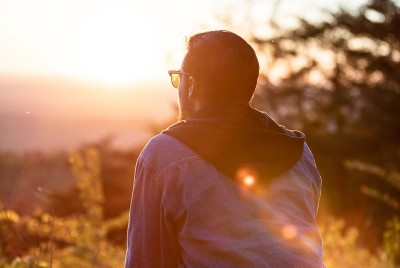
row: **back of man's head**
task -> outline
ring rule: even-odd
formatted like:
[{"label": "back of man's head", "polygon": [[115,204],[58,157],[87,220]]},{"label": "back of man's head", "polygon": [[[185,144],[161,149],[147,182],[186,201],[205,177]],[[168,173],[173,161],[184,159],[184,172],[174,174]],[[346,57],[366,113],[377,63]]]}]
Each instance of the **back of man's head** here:
[{"label": "back of man's head", "polygon": [[205,102],[238,102],[242,103],[250,101],[255,89],[259,72],[259,64],[254,49],[241,37],[229,31],[210,31],[191,36],[187,41],[187,53],[185,61],[185,71],[190,73],[200,84],[203,92],[201,94]]}]

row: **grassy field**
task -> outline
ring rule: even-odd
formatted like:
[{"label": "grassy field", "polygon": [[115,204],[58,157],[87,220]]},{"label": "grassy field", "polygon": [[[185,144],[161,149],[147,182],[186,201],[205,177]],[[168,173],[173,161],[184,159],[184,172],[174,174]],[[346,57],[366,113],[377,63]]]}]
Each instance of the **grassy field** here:
[{"label": "grassy field", "polygon": [[[107,196],[107,184],[102,176],[107,174],[107,168],[102,166],[102,163],[110,163],[110,159],[115,159],[112,165],[117,166],[126,165],[129,170],[133,167],[128,163],[120,162],[126,155],[118,157],[114,153],[113,157],[105,157],[105,152],[96,147],[89,147],[69,153],[67,159],[69,172],[75,179],[72,184],[76,187],[76,201],[82,205],[73,213],[57,213],[53,210],[61,205],[45,208],[36,208],[32,213],[20,213],[1,204],[0,211],[0,268],[19,267],[120,267],[124,265],[125,249],[125,236],[128,218],[128,210],[122,207],[116,212],[107,211],[107,202],[111,202]],[[321,221],[320,228],[324,244],[324,262],[329,268],[356,267],[399,267],[400,218],[395,217],[387,223],[387,227],[383,234],[381,246],[372,251],[361,241],[359,230],[353,227],[349,227],[344,220],[329,216]],[[37,190],[43,195],[55,195],[42,188]]]}]

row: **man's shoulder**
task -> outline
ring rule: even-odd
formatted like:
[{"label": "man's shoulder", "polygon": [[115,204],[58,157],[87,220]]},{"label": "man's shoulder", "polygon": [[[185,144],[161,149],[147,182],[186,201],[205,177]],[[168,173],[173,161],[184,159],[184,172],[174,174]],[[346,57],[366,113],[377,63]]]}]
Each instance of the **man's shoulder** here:
[{"label": "man's shoulder", "polygon": [[165,134],[158,134],[149,141],[143,150],[140,156],[141,160],[145,162],[149,165],[153,166],[153,168],[164,168],[178,163],[187,160],[200,158],[201,157],[181,142],[173,137]]}]

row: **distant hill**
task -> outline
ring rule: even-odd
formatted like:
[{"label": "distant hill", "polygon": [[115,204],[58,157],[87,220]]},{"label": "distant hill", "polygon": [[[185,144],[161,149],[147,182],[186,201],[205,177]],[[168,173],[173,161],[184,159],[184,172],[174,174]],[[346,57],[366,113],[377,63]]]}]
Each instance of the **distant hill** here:
[{"label": "distant hill", "polygon": [[138,143],[142,143],[152,135],[148,130],[155,125],[160,125],[174,117],[176,113],[176,91],[171,88],[168,78],[161,82],[151,82],[123,87],[115,87],[64,78],[29,77],[0,75],[0,150],[20,151],[33,150],[52,150],[69,148],[78,146],[83,142],[89,142],[97,140],[109,135],[115,137],[115,146],[132,146]]}]

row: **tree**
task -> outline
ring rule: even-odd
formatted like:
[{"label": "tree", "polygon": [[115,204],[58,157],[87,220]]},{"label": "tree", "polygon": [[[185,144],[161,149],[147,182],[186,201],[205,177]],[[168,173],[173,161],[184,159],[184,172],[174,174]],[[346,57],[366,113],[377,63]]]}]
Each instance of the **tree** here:
[{"label": "tree", "polygon": [[376,164],[386,169],[400,170],[400,6],[399,2],[387,0],[373,0],[354,12],[342,9],[334,13],[325,10],[327,19],[317,24],[310,22],[303,18],[298,18],[298,26],[293,29],[283,29],[272,19],[270,26],[276,29],[274,37],[265,38],[253,33],[253,41],[261,51],[269,54],[268,72],[262,75],[253,105],[267,110],[279,121],[291,127],[300,129],[305,132],[311,145],[324,181],[324,195],[332,212],[351,219],[354,224],[361,224],[365,229],[371,220],[378,226],[383,227],[385,221],[396,211],[384,208],[378,203],[361,195],[360,187],[366,184],[383,192],[388,192],[395,196],[400,194],[398,190],[382,180],[377,181],[364,173],[356,174],[346,169],[343,163],[347,160],[358,160]]}]

